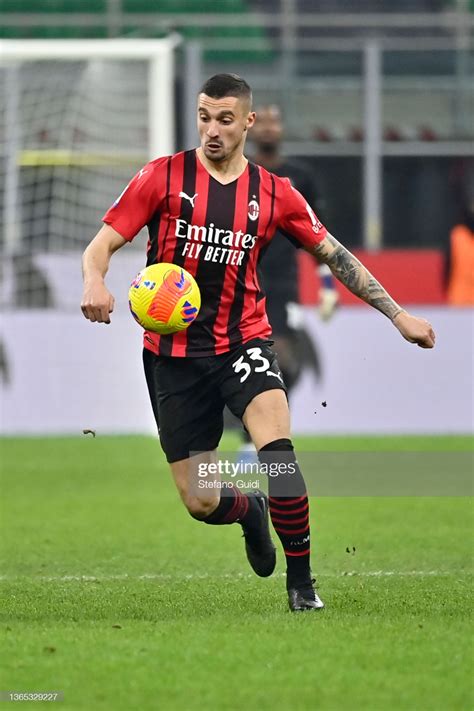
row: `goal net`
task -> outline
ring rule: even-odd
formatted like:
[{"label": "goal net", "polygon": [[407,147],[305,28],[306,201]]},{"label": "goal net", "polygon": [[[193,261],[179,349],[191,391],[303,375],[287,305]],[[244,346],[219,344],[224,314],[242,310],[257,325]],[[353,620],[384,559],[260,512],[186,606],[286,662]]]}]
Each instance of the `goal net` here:
[{"label": "goal net", "polygon": [[57,307],[78,309],[76,293],[72,303],[64,286],[72,268],[71,279],[79,277],[78,256],[97,231],[101,217],[140,166],[149,160],[174,151],[173,51],[177,41],[173,37],[161,40],[0,41],[0,89],[2,97],[0,112],[0,206],[2,221],[0,283],[0,303],[4,309]]}]

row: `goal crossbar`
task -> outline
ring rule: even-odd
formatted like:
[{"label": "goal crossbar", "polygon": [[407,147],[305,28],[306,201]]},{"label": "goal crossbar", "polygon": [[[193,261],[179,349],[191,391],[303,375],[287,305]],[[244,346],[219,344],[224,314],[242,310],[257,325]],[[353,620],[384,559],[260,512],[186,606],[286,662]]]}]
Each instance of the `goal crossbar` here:
[{"label": "goal crossbar", "polygon": [[[140,61],[147,60],[149,64],[148,83],[149,111],[149,155],[150,159],[166,154],[174,143],[174,112],[168,108],[173,106],[174,49],[181,43],[181,37],[176,32],[167,37],[160,39],[127,39],[43,40],[0,40],[0,65],[13,65],[18,62],[33,62],[53,60],[73,61],[98,59]],[[161,116],[159,130],[156,117]],[[165,113],[169,114],[170,120],[166,120]]]},{"label": "goal crossbar", "polygon": [[168,53],[180,43],[181,39],[179,35],[173,34],[165,38],[159,39],[91,39],[65,40],[61,39],[43,40],[0,40],[0,63],[7,61],[30,61],[53,60],[59,59],[72,61],[85,58],[142,60]]}]

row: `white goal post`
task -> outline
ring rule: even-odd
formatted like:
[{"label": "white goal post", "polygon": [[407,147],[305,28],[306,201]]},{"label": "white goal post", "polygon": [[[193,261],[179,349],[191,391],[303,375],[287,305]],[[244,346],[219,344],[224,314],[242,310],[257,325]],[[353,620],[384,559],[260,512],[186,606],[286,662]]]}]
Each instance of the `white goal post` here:
[{"label": "white goal post", "polygon": [[[2,97],[0,112],[0,208],[2,212],[1,258],[4,263],[17,256],[19,265],[24,255],[49,255],[80,249],[93,235],[101,216],[137,169],[147,161],[174,152],[174,50],[181,38],[175,34],[163,39],[59,40],[0,40],[0,90]],[[0,275],[0,302],[8,306],[11,299],[5,296],[5,268]]]}]

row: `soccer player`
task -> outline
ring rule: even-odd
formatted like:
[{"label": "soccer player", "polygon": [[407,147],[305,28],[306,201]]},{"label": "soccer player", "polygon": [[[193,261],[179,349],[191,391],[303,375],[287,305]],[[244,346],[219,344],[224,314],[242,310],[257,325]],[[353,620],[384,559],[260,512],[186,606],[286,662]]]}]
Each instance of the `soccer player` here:
[{"label": "soccer player", "polygon": [[[360,262],[327,231],[300,193],[290,183],[249,161],[243,153],[247,132],[255,123],[250,86],[240,76],[219,73],[205,82],[198,96],[197,119],[200,142],[199,148],[158,158],[142,168],[103,218],[103,225],[83,255],[84,292],[81,306],[84,316],[94,322],[109,323],[115,300],[103,281],[113,254],[134,238],[144,225],[148,228],[147,264],[170,261],[193,273],[201,289],[202,305],[198,317],[187,330],[173,335],[144,334],[144,368],[162,445],[183,503],[193,517],[210,525],[241,524],[244,533],[247,556],[254,571],[261,577],[271,575],[277,561],[269,530],[268,511],[286,556],[288,601],[291,611],[318,610],[324,606],[314,589],[310,565],[309,507],[305,483],[293,450],[286,390],[270,340],[271,331],[265,310],[265,296],[257,279],[257,261],[278,228],[331,268],[333,274],[354,293],[383,313],[407,340],[424,348],[433,348],[435,337],[431,324],[402,310]],[[269,499],[260,491],[245,495],[236,488],[195,490],[193,453],[202,452],[201,461],[213,462],[223,429],[223,411],[225,404],[245,425],[266,468],[280,474],[269,478]]]}]

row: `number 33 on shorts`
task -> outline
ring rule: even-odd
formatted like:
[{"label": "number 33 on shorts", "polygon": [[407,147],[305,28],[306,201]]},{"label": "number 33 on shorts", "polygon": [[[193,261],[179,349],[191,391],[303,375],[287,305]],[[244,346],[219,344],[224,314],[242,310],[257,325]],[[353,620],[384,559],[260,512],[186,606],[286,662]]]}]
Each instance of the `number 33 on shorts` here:
[{"label": "number 33 on shorts", "polygon": [[275,372],[270,369],[272,364],[263,354],[261,347],[252,347],[247,349],[244,355],[242,355],[231,364],[236,374],[242,373],[240,379],[240,383],[245,382],[252,372],[258,373],[262,373],[266,371],[267,376],[272,376],[283,382],[278,366],[276,366],[277,372]]}]

